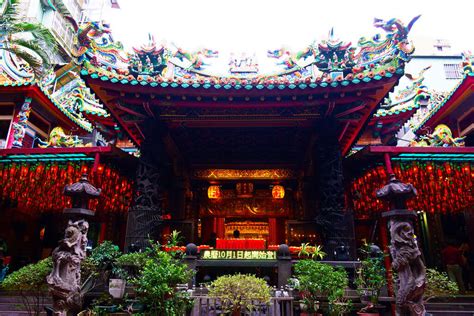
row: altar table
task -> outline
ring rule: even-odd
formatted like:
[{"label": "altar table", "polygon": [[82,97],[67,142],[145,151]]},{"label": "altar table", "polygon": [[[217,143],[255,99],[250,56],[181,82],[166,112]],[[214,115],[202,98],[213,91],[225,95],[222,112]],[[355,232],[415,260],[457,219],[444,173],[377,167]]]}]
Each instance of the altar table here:
[{"label": "altar table", "polygon": [[216,249],[253,249],[251,250],[265,249],[265,240],[263,239],[217,239],[216,242]]}]

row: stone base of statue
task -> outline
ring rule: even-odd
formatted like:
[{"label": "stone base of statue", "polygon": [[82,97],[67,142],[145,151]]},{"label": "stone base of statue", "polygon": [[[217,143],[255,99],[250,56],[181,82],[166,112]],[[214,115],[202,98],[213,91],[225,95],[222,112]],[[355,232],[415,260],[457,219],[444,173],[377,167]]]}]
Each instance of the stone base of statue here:
[{"label": "stone base of statue", "polygon": [[418,316],[425,315],[425,311],[423,297],[426,283],[425,272],[425,266],[422,260],[422,256],[417,244],[413,226],[413,222],[416,218],[415,212],[405,209],[395,209],[383,213],[382,217],[387,218],[389,232],[391,239],[390,251],[392,259],[392,268],[398,273],[398,290],[396,297],[397,315],[414,315]]}]

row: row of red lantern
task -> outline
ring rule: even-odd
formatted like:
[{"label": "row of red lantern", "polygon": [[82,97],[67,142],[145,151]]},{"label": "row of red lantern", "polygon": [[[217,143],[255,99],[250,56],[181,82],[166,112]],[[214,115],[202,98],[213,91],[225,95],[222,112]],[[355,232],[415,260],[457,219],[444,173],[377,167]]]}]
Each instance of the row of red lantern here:
[{"label": "row of red lantern", "polygon": [[[63,195],[64,186],[78,181],[82,173],[90,171],[91,165],[84,163],[54,163],[16,163],[0,164],[0,199],[13,201],[18,208],[37,212],[60,211],[66,207],[70,207],[70,198]],[[122,212],[128,210],[133,196],[133,182],[122,176],[115,170],[109,167],[101,165],[96,172],[89,175],[89,181],[97,187],[103,190],[98,200],[91,200],[89,207],[93,210],[101,212]]]},{"label": "row of red lantern", "polygon": [[[409,163],[401,163],[394,166],[394,174],[403,182],[413,184],[418,192],[418,196],[408,201],[408,208],[416,210],[422,210],[427,212],[436,213],[456,212],[465,210],[474,206],[474,196],[473,192],[474,176],[474,168],[472,164],[451,162],[437,163],[432,162],[426,163],[414,161]],[[375,196],[375,192],[386,184],[387,180],[387,175],[384,166],[379,166],[368,171],[362,176],[354,180],[351,185],[351,196],[352,206],[358,216],[363,218],[368,217],[375,213],[387,210],[388,204],[379,200]]]}]

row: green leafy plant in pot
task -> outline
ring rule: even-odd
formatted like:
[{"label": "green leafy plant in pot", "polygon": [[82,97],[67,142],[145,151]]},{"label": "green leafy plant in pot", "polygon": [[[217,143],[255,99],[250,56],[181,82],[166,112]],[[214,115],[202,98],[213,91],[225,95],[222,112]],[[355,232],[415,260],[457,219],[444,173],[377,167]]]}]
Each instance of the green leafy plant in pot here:
[{"label": "green leafy plant in pot", "polygon": [[193,301],[187,292],[178,289],[178,285],[186,283],[193,277],[194,272],[188,269],[188,267],[170,254],[161,250],[159,244],[152,243],[150,247],[147,251],[149,257],[140,272],[140,276],[131,281],[136,287],[137,298],[144,306],[144,315],[167,315],[171,316],[178,315],[182,315],[193,306]]},{"label": "green leafy plant in pot", "polygon": [[138,277],[141,271],[145,265],[148,259],[150,258],[148,252],[133,252],[124,254],[117,258],[116,263],[118,267],[126,271],[128,278],[134,278]]},{"label": "green leafy plant in pot", "polygon": [[238,274],[233,275],[227,275],[221,276],[211,283],[209,290],[209,296],[220,300],[224,312],[230,313],[233,315],[240,315],[242,311],[249,312],[255,311],[260,305],[265,305],[269,304],[271,296],[269,287],[264,279],[252,275]]},{"label": "green leafy plant in pot", "polygon": [[372,244],[364,244],[360,251],[362,258],[360,267],[357,270],[357,276],[355,282],[357,286],[360,297],[362,303],[367,305],[359,313],[359,315],[378,315],[378,313],[374,306],[377,304],[381,289],[386,283],[386,271],[384,267],[384,255],[380,248]]},{"label": "green leafy plant in pot", "polygon": [[452,297],[459,293],[459,289],[456,283],[450,280],[446,272],[441,272],[435,269],[426,269],[426,285],[424,295],[424,301],[426,302],[436,297]]},{"label": "green leafy plant in pot", "polygon": [[[320,312],[319,300],[324,297],[328,298],[330,306],[340,303],[343,305],[350,301],[343,301],[344,293],[348,285],[348,279],[346,271],[342,268],[334,267],[330,265],[312,260],[299,260],[294,267],[295,276],[297,280],[294,284],[296,289],[299,290],[304,308],[304,315],[313,315]],[[337,306],[332,309],[338,309],[341,306]]]},{"label": "green leafy plant in pot", "polygon": [[109,286],[109,293],[115,298],[122,298],[125,292],[126,280],[128,276],[125,270],[117,264],[117,260],[122,254],[118,246],[109,241],[105,241],[93,249],[88,259],[95,268],[101,280]]}]

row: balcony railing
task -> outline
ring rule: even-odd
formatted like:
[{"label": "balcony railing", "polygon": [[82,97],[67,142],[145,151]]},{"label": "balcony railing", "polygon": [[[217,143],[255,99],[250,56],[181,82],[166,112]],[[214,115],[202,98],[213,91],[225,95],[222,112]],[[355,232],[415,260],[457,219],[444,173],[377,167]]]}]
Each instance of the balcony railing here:
[{"label": "balcony railing", "polygon": [[63,47],[69,52],[71,52],[73,48],[73,44],[74,34],[72,29],[68,26],[68,22],[62,17],[60,13],[56,12],[55,11],[50,29],[56,37],[60,40]]}]

